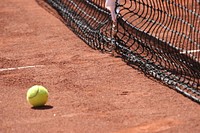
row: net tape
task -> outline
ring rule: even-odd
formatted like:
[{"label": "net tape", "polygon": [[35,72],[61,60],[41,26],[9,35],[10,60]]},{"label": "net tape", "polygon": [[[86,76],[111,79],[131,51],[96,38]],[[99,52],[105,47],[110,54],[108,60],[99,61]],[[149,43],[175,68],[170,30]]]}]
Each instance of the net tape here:
[{"label": "net tape", "polygon": [[111,13],[105,6],[105,0],[47,0],[45,1],[56,10],[62,18],[63,22],[78,36],[83,40],[91,47],[102,51],[103,52],[112,52],[114,51],[119,55],[131,66],[136,67],[142,71],[148,76],[154,77],[156,79],[161,81],[166,85],[174,89],[195,101],[200,103],[200,2],[196,0],[126,0],[116,1],[115,5],[116,5],[117,20],[114,24],[111,17]]}]

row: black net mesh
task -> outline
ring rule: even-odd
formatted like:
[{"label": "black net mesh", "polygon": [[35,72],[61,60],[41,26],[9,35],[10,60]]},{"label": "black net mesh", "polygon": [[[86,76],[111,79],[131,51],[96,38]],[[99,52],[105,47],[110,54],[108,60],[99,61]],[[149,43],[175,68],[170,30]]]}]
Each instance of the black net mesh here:
[{"label": "black net mesh", "polygon": [[68,27],[91,47],[95,49],[98,49],[104,52],[115,52],[120,56],[130,65],[139,69],[144,72],[147,76],[151,76],[172,88],[194,100],[200,102],[200,0],[126,0],[116,1],[117,19],[116,23],[112,22],[110,11],[105,8],[105,0],[46,0],[46,2],[54,8],[61,17],[63,21]]}]

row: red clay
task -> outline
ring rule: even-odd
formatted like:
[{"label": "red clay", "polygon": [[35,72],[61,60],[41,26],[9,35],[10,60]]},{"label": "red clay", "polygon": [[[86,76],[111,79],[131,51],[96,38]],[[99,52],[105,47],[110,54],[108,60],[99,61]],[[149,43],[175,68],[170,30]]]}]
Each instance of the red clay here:
[{"label": "red clay", "polygon": [[[0,7],[0,90],[0,105],[1,109],[0,114],[0,132],[13,132],[17,133],[28,132],[39,132],[88,133],[151,133],[155,132],[170,133],[186,133],[190,132],[195,133],[199,132],[200,128],[200,105],[194,102],[173,90],[153,80],[148,78],[143,74],[124,63],[120,58],[116,58],[108,54],[103,54],[92,49],[88,46],[67,28],[61,21],[38,5],[36,1],[32,0],[1,0]],[[30,106],[26,100],[27,89],[36,84],[44,85],[49,90],[49,100],[46,107],[38,109]],[[16,69],[19,67],[25,67],[27,66],[37,66],[35,67]],[[14,68],[12,71],[6,68]]]}]

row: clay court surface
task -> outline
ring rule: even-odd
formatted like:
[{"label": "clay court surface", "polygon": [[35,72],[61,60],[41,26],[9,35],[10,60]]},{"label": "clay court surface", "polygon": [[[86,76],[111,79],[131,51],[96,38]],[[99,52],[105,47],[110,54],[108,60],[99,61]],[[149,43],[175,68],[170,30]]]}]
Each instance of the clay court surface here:
[{"label": "clay court surface", "polygon": [[[0,103],[0,133],[32,133],[36,132],[51,133],[143,133],[198,133],[200,130],[200,105],[194,102],[173,90],[152,79],[149,78],[139,71],[129,66],[119,58],[114,57],[109,54],[105,54],[92,49],[67,28],[60,20],[43,8],[34,0],[1,0],[0,5]],[[44,85],[49,91],[49,100],[46,107],[36,109],[32,108],[26,101],[26,95],[27,89],[36,84]]]}]

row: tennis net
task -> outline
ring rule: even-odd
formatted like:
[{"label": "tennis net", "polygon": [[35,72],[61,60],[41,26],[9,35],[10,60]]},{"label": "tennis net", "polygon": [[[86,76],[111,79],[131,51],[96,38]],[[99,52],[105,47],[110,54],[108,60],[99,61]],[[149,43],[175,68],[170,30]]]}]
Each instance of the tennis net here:
[{"label": "tennis net", "polygon": [[[114,52],[121,56],[124,61],[131,66],[140,70],[148,76],[153,77],[168,86],[174,89],[195,101],[200,102],[200,0],[116,0],[115,5],[115,12],[112,12],[105,7],[105,0],[44,0],[54,8],[61,17],[63,21],[71,30],[91,47],[99,50],[103,52]],[[114,22],[112,16],[111,18],[112,13],[116,14],[116,22]]]}]

